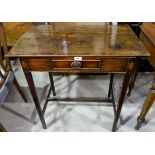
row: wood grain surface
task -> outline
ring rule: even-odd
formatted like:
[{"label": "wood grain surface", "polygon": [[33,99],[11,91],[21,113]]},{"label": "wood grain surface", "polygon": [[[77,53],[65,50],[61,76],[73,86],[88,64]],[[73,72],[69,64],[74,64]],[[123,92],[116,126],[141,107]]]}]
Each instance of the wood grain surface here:
[{"label": "wood grain surface", "polygon": [[108,23],[95,23],[55,23],[48,25],[32,25],[28,32],[23,35],[17,43],[6,56],[12,57],[16,56],[20,57],[38,56],[36,57],[43,56],[59,56],[70,55],[75,56],[73,55],[92,56],[149,56],[149,54],[146,50],[141,42],[132,31],[130,27],[126,24],[113,25]]}]

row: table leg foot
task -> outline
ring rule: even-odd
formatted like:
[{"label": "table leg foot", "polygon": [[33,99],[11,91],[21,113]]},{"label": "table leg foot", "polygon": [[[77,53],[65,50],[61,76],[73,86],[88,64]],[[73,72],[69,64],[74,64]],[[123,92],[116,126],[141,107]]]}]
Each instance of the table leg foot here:
[{"label": "table leg foot", "polygon": [[140,130],[139,129],[141,126],[143,122],[144,124],[145,118],[150,109],[152,105],[155,100],[155,81],[152,85],[152,86],[149,91],[145,100],[141,111],[140,114],[137,119],[137,124],[135,128],[136,130]]},{"label": "table leg foot", "polygon": [[137,123],[135,127],[135,130],[139,130],[142,124],[144,123],[145,119],[144,118],[140,118],[138,115],[137,122]]}]

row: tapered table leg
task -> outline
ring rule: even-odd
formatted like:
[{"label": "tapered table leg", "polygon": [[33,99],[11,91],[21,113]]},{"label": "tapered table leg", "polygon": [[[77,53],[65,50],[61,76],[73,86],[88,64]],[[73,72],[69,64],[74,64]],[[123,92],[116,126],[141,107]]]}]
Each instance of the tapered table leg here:
[{"label": "tapered table leg", "polygon": [[145,121],[145,118],[151,107],[155,99],[155,83],[153,83],[152,88],[150,88],[149,92],[146,98],[140,114],[137,119],[137,125],[135,127],[136,130],[140,130],[139,129],[144,121]]},{"label": "tapered table leg", "polygon": [[34,101],[35,106],[40,118],[42,125],[44,129],[48,129],[47,128],[44,118],[41,108],[37,94],[33,79],[31,72],[25,71],[27,72],[24,72],[28,85],[33,99]]},{"label": "tapered table leg", "polygon": [[135,66],[135,62],[131,60],[130,60],[128,64],[126,73],[125,73],[123,82],[121,91],[119,99],[116,113],[113,124],[112,130],[113,132],[116,131],[118,120],[120,116],[121,111],[125,97],[127,90],[127,89],[129,85],[130,78],[133,73],[133,72]]}]

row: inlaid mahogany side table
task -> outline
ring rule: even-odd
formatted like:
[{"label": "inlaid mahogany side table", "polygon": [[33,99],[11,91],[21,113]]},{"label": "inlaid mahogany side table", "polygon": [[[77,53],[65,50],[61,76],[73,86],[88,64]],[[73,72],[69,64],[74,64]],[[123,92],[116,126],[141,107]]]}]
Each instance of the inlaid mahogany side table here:
[{"label": "inlaid mahogany side table", "polygon": [[[10,57],[15,57],[19,58],[31,93],[38,113],[42,124],[43,128],[47,128],[41,108],[34,83],[31,73],[33,71],[45,72],[60,73],[124,73],[124,77],[115,115],[113,124],[112,131],[115,131],[117,127],[117,123],[120,115],[124,100],[128,87],[129,85],[132,89],[135,79],[134,78],[138,62],[141,58],[145,58],[149,56],[149,54],[144,48],[142,43],[138,39],[127,24],[119,24],[119,25],[107,23],[84,23],[55,23],[48,25],[44,25],[32,26],[29,31],[24,34],[16,44],[9,52],[6,56],[12,58]],[[56,101],[58,99],[52,99]]]}]

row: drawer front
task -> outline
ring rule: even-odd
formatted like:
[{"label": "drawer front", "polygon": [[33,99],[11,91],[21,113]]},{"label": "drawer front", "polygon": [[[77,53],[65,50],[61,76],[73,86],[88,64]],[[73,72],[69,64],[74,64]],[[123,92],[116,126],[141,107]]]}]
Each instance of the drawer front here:
[{"label": "drawer front", "polygon": [[22,60],[21,60],[23,68],[24,68],[30,71],[46,71],[59,72],[63,72],[82,73],[91,73],[110,72],[125,72],[128,61],[129,58],[122,58],[118,57],[114,58],[106,57],[83,57],[83,59],[79,61],[78,60],[74,60],[74,57],[53,57],[49,58],[48,57],[44,58],[22,58]]},{"label": "drawer front", "polygon": [[73,70],[71,69],[75,70],[76,69],[87,70],[92,69],[90,70],[94,69],[98,69],[96,70],[100,69],[100,60],[89,60],[77,61],[73,60],[75,61],[71,60],[52,60],[52,65],[53,69],[62,69],[66,70],[66,69],[68,70],[69,69]]}]

